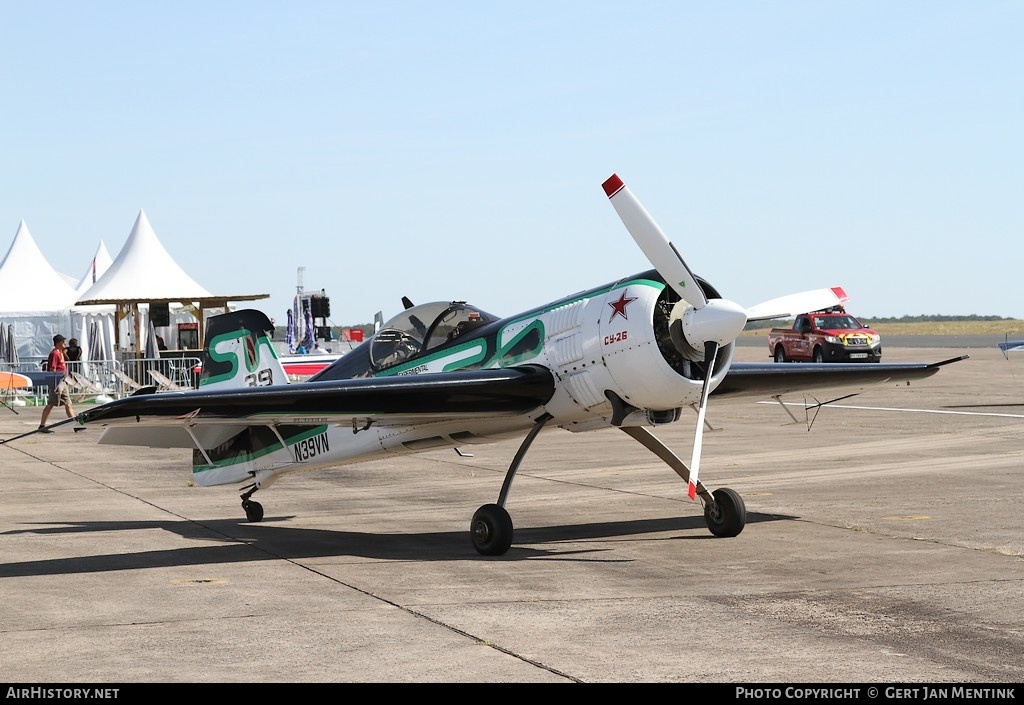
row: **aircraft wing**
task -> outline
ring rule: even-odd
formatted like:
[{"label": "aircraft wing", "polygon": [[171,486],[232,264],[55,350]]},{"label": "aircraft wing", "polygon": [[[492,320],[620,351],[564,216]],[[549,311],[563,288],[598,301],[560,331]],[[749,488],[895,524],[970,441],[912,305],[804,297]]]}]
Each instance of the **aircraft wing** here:
[{"label": "aircraft wing", "polygon": [[482,418],[520,415],[547,402],[554,392],[554,378],[544,367],[524,366],[511,368],[448,373],[337,380],[211,391],[194,390],[133,395],[78,413],[79,422],[106,428],[100,442],[158,447],[194,447],[193,434],[207,447],[227,440],[246,427],[256,425],[287,424],[299,425],[346,424],[405,425],[467,417]]},{"label": "aircraft wing", "polygon": [[996,343],[1006,358],[1008,352],[1024,352],[1024,341],[1008,341]]},{"label": "aircraft wing", "polygon": [[893,382],[907,382],[932,376],[942,366],[969,358],[964,355],[933,363],[733,363],[725,378],[713,392],[714,396],[733,398],[750,397],[764,398],[781,395],[831,389],[862,389],[882,383]]},{"label": "aircraft wing", "polygon": [[[377,426],[403,426],[466,418],[481,420],[521,415],[546,403],[555,392],[554,376],[544,367],[530,365],[511,368],[338,380],[211,391],[198,390],[137,394],[83,411],[77,417],[80,422],[105,428],[99,443],[161,447],[216,447],[250,426],[343,424],[357,427],[372,423]],[[936,373],[941,366],[967,358],[962,356],[934,363],[733,363],[726,377],[711,394],[729,399],[758,398],[836,389],[858,390],[882,383],[924,379]]]}]

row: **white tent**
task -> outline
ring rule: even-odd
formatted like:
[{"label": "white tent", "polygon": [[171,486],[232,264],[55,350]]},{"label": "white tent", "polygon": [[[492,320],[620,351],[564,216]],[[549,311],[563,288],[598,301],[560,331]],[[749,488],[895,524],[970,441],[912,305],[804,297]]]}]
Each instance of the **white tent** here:
[{"label": "white tent", "polygon": [[[174,260],[157,237],[144,212],[140,210],[128,240],[104,274],[78,298],[77,306],[111,304],[116,307],[115,322],[115,336],[118,350],[129,350],[123,333],[127,332],[131,340],[131,349],[142,356],[149,307],[153,304],[180,304],[185,311],[196,311],[201,337],[204,325],[203,316],[204,309],[217,308],[226,309],[228,301],[251,300],[267,298],[267,294],[236,296],[214,296],[192,279]],[[121,326],[130,317],[132,321],[131,331],[124,330]]]},{"label": "white tent", "polygon": [[0,267],[0,320],[5,324],[13,323],[18,354],[22,359],[45,358],[52,348],[52,336],[59,332],[69,337],[71,328],[70,310],[78,295],[64,277],[55,271],[40,251],[23,219]]},{"label": "white tent", "polygon": [[210,296],[209,292],[193,280],[174,260],[157,237],[144,211],[140,210],[128,239],[117,256],[96,281],[79,293],[78,308],[103,304],[113,305],[115,312],[115,325],[112,343],[119,349],[142,351],[142,337],[148,324],[148,302],[173,302],[188,304]]},{"label": "white tent", "polygon": [[[115,305],[95,305],[93,306],[73,306],[71,316],[72,322],[71,327],[72,335],[76,335],[84,353],[83,358],[87,361],[115,360],[114,349],[114,329]],[[76,290],[79,297],[95,284],[109,268],[113,261],[103,241],[101,240],[85,272],[77,282]]]},{"label": "white tent", "polygon": [[173,259],[157,237],[144,212],[140,210],[130,235],[119,253],[102,276],[79,297],[78,304],[107,303],[116,300],[193,302],[211,296],[209,292],[193,280]]},{"label": "white tent", "polygon": [[95,284],[98,280],[110,267],[113,261],[103,241],[101,240],[94,255],[85,272],[76,285],[76,292],[79,298]]}]

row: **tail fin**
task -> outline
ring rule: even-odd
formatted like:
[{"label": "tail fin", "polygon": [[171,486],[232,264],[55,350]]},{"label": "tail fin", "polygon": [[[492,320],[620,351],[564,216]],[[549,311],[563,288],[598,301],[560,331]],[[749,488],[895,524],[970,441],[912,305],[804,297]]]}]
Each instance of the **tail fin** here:
[{"label": "tail fin", "polygon": [[288,384],[288,378],[272,344],[273,326],[265,314],[257,310],[246,309],[212,317],[208,321],[205,340],[205,355],[198,387],[204,389],[231,388]]}]

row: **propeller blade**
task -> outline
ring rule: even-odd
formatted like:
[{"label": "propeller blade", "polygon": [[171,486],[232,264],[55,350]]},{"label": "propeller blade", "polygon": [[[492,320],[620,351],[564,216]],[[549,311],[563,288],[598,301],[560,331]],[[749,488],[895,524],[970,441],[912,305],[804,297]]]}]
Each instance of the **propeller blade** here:
[{"label": "propeller blade", "polygon": [[706,368],[699,406],[689,473],[688,495],[691,500],[696,498],[699,467],[702,448],[702,442],[707,404],[710,388],[710,382],[720,344],[714,341],[706,341],[705,346],[705,362]]},{"label": "propeller blade", "polygon": [[842,287],[837,286],[829,288],[807,291],[788,295],[760,303],[747,309],[747,321],[753,321],[792,317],[802,313],[830,308],[837,305],[843,305],[850,299]]},{"label": "propeller blade", "polygon": [[614,174],[603,183],[604,190],[623,223],[650,262],[677,294],[696,309],[702,309],[707,302],[704,292],[671,241],[665,235],[649,214],[617,175]]}]

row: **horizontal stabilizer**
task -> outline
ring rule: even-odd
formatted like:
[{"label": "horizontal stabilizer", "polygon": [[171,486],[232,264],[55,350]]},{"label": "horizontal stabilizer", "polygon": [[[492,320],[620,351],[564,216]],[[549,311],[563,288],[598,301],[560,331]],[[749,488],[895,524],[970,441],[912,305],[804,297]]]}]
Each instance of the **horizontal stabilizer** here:
[{"label": "horizontal stabilizer", "polygon": [[218,446],[247,429],[247,425],[231,424],[205,425],[190,429],[196,438],[189,434],[184,425],[152,425],[140,424],[132,426],[111,426],[104,429],[98,439],[98,444],[132,446],[158,448],[179,448],[196,449],[196,440],[204,449]]}]

